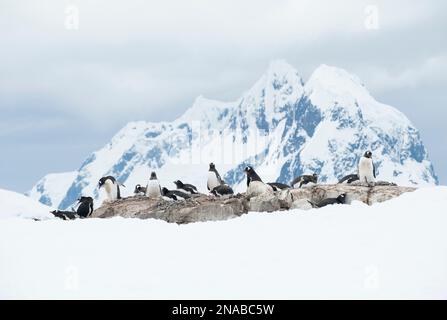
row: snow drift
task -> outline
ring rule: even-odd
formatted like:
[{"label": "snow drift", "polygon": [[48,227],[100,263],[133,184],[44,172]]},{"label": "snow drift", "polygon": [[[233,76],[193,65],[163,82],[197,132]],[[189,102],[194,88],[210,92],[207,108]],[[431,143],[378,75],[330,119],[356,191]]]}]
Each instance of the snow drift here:
[{"label": "snow drift", "polygon": [[19,217],[24,218],[31,218],[42,219],[52,217],[51,213],[50,215],[51,208],[39,202],[24,195],[14,192],[0,189],[0,219],[3,218]]},{"label": "snow drift", "polygon": [[192,224],[179,226],[156,220],[125,219],[121,218],[66,221],[53,220],[42,222],[19,219],[0,219],[0,298],[123,298],[182,299],[291,299],[306,298],[375,299],[447,299],[447,213],[447,187],[436,187],[419,190],[371,207],[358,202],[350,206],[333,206],[305,212],[298,210],[268,214],[254,213],[233,220]]}]

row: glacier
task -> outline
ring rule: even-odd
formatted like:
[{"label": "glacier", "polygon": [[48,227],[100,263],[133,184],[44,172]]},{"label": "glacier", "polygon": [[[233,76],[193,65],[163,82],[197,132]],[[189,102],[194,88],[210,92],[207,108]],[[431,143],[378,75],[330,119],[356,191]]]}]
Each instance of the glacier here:
[{"label": "glacier", "polygon": [[208,163],[214,162],[224,179],[237,191],[245,190],[243,167],[251,164],[265,181],[289,183],[297,175],[317,172],[322,183],[333,183],[347,174],[355,173],[358,161],[366,149],[372,151],[379,179],[409,186],[428,186],[438,184],[437,176],[417,129],[403,113],[374,99],[358,77],[342,69],[325,65],[319,66],[305,83],[295,68],[281,59],[270,63],[268,69],[257,82],[236,101],[226,102],[211,100],[200,95],[184,114],[172,122],[131,122],[118,132],[106,146],[90,155],[79,168],[70,183],[48,182],[34,187],[30,195],[35,199],[62,209],[70,208],[80,195],[94,196],[97,206],[104,200],[104,195],[98,192],[97,183],[102,176],[112,175],[128,187],[122,193],[130,196],[136,183],[146,184],[151,171],[156,171],[162,185],[174,189],[173,181],[178,179],[195,185],[205,193]]}]

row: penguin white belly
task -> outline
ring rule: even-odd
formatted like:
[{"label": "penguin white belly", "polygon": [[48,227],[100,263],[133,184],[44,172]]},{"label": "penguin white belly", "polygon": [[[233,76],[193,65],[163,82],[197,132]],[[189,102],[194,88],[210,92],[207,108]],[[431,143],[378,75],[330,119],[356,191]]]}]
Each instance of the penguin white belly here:
[{"label": "penguin white belly", "polygon": [[116,184],[111,181],[112,180],[107,180],[104,185],[105,190],[108,198],[108,200],[113,200],[117,199],[117,188]]},{"label": "penguin white belly", "polygon": [[161,196],[160,186],[158,180],[150,180],[148,184],[147,189],[146,195],[150,198],[157,198]]},{"label": "penguin white belly", "polygon": [[220,183],[215,173],[209,170],[208,175],[207,185],[210,190],[212,190],[216,187],[220,185]]},{"label": "penguin white belly", "polygon": [[251,181],[247,189],[247,196],[251,197],[266,194],[273,194],[273,190],[272,187],[259,181]]},{"label": "penguin white belly", "polygon": [[359,176],[360,182],[365,183],[374,183],[375,181],[374,175],[374,171],[372,159],[369,159],[364,157],[360,159],[359,166]]}]

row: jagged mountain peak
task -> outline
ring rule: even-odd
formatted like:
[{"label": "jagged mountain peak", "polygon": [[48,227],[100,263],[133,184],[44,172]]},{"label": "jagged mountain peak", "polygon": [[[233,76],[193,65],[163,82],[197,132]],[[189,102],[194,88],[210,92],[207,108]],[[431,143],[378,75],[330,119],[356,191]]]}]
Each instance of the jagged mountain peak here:
[{"label": "jagged mountain peak", "polygon": [[[97,187],[97,181],[101,176],[112,175],[129,187],[122,194],[130,195],[134,184],[145,184],[151,171],[155,170],[163,186],[173,189],[172,182],[178,179],[196,185],[205,193],[208,162],[217,163],[222,177],[238,191],[245,191],[243,167],[252,164],[265,181],[289,183],[295,176],[317,172],[321,182],[335,182],[343,176],[355,172],[360,156],[367,150],[373,151],[379,179],[406,185],[429,185],[437,183],[437,178],[418,131],[402,113],[394,108],[376,101],[357,77],[340,68],[323,65],[317,68],[305,85],[296,69],[282,60],[272,62],[258,81],[238,99],[232,102],[222,102],[198,96],[191,107],[179,118],[171,122],[150,123],[142,121],[130,123],[117,133],[108,144],[85,160],[59,206],[63,209],[69,208],[80,195],[93,195],[99,205],[103,198]],[[51,198],[51,186],[47,186],[35,194],[36,199],[41,193]]]}]

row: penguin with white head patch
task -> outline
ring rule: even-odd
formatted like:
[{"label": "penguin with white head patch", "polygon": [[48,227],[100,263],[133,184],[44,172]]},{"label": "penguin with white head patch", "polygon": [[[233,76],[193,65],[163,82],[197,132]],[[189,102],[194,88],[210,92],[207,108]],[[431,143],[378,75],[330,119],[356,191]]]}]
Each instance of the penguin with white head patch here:
[{"label": "penguin with white head patch", "polygon": [[361,183],[365,183],[369,185],[374,184],[375,182],[376,175],[375,168],[372,157],[372,152],[370,151],[366,151],[363,157],[360,158],[358,169],[358,173],[359,179]]},{"label": "penguin with white head patch", "polygon": [[217,197],[226,196],[230,196],[234,194],[234,192],[232,188],[226,184],[222,184],[213,188],[210,192],[212,194]]},{"label": "penguin with white head patch", "polygon": [[99,181],[98,185],[100,189],[104,188],[109,202],[117,199],[121,199],[120,189],[120,185],[119,184],[114,177],[110,176],[105,176],[107,177],[102,177]]},{"label": "penguin with white head patch", "polygon": [[252,197],[264,194],[273,194],[273,188],[269,185],[264,183],[257,173],[255,171],[251,166],[247,166],[244,170],[246,174],[247,178],[247,190],[246,192],[247,196]]},{"label": "penguin with white head patch", "polygon": [[164,199],[169,201],[185,200],[190,198],[191,196],[190,194],[177,190],[169,190],[165,187],[163,187],[162,190],[162,195]]},{"label": "penguin with white head patch", "polygon": [[309,203],[311,204],[313,208],[322,208],[329,205],[344,204],[346,204],[346,197],[347,195],[348,194],[344,193],[335,198],[328,198],[316,203],[313,202],[308,200]]},{"label": "penguin with white head patch", "polygon": [[147,187],[143,187],[139,184],[138,184],[135,186],[134,193],[137,196],[142,196],[146,195]]},{"label": "penguin with white head patch", "polygon": [[179,191],[181,191],[190,194],[198,194],[198,190],[197,189],[194,185],[188,184],[186,184],[179,180],[175,181],[174,182],[174,183]]},{"label": "penguin with white head patch", "polygon": [[348,175],[339,180],[338,184],[350,184],[354,182],[359,180],[358,174],[350,174],[352,175]]},{"label": "penguin with white head patch", "polygon": [[291,182],[291,186],[294,188],[301,188],[305,186],[308,187],[312,186],[317,184],[318,180],[318,175],[314,173],[315,174],[309,175],[303,175],[296,178]]},{"label": "penguin with white head patch", "polygon": [[225,183],[219,174],[216,168],[214,163],[210,163],[209,166],[208,176],[207,183],[207,187],[209,191],[211,191],[215,188],[221,185],[224,185]]},{"label": "penguin with white head patch", "polygon": [[146,195],[150,198],[158,198],[162,196],[162,190],[159,182],[157,178],[157,176],[155,172],[152,172],[150,178],[148,185],[147,184]]}]

